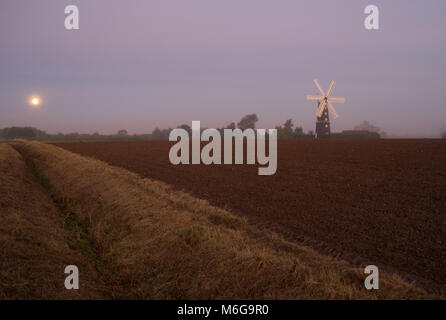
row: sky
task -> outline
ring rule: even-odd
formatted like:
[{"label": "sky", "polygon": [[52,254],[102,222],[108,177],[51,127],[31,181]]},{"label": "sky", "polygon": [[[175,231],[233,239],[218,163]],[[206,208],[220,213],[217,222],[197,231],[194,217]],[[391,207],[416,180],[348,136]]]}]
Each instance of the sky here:
[{"label": "sky", "polygon": [[[290,119],[306,131],[315,129],[315,101],[306,101],[306,95],[318,93],[312,79],[318,79],[325,90],[332,79],[337,83],[332,96],[346,97],[346,103],[334,105],[340,117],[331,121],[332,131],[349,130],[365,119],[393,136],[410,137],[437,137],[446,125],[446,103],[442,96],[446,93],[446,0],[366,0],[187,0],[42,0],[38,1],[0,0],[0,128],[14,126],[33,126],[48,132],[114,133],[125,128],[131,133],[150,133],[155,127],[168,128],[200,119],[203,127],[222,127],[252,112],[259,116],[258,128],[271,128]],[[380,30],[370,31],[364,28],[364,8],[371,3],[379,7],[380,13]],[[71,4],[79,7],[80,29],[68,31],[64,26],[64,7]],[[28,101],[32,94],[41,95],[43,104],[38,108],[30,108]]]}]

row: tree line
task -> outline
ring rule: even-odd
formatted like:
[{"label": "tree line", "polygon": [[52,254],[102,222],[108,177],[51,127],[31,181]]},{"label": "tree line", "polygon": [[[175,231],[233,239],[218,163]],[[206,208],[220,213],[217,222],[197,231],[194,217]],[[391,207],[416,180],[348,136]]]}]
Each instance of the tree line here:
[{"label": "tree line", "polygon": [[[170,128],[165,129],[155,128],[152,133],[144,134],[129,134],[127,130],[123,129],[119,130],[116,134],[104,135],[97,132],[90,134],[85,134],[76,132],[65,134],[61,133],[55,134],[49,134],[44,131],[31,127],[11,127],[9,128],[0,129],[0,140],[10,140],[18,138],[30,140],[51,141],[57,142],[58,141],[135,141],[158,140],[168,140],[170,132],[174,129]],[[315,137],[314,131],[304,132],[303,128],[298,126],[294,126],[292,119],[287,119],[283,125],[276,126],[278,139],[311,139]],[[259,120],[257,115],[254,113],[243,116],[238,123],[232,122],[226,126],[218,129],[223,136],[223,129],[256,129],[256,124]],[[386,137],[386,133],[382,131],[379,127],[374,126],[365,120],[364,122],[354,127],[354,130],[366,131],[370,132],[370,136],[375,138]],[[184,129],[191,134],[192,129],[188,124],[183,124],[177,127]],[[341,134],[332,134],[333,138],[342,137],[346,137]],[[446,139],[446,127],[441,136]]]},{"label": "tree line", "polygon": [[[50,134],[33,127],[10,127],[8,128],[0,129],[0,140],[25,139],[29,140],[50,141],[135,141],[158,140],[168,140],[170,132],[174,129],[170,128],[165,129],[155,128],[152,133],[144,134],[129,134],[127,130],[123,129],[119,130],[116,134],[106,135],[96,132],[92,134],[87,134],[74,132],[66,134],[61,133],[55,134]],[[313,131],[305,134],[300,126],[294,129],[291,120],[287,120],[283,126],[277,126],[278,133],[278,137],[283,139],[288,138],[310,138],[314,137]],[[226,126],[218,129],[222,134],[224,129],[234,129],[238,128],[242,130],[250,128],[255,130],[258,117],[256,114],[248,114],[241,119],[238,123],[232,122]],[[185,123],[176,128],[181,128],[191,133],[191,127]]]}]

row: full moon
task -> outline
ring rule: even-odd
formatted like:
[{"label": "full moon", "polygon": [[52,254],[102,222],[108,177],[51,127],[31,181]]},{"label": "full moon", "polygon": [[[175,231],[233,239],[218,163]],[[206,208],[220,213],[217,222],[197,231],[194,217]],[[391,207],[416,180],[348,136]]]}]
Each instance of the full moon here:
[{"label": "full moon", "polygon": [[32,96],[29,101],[30,101],[30,105],[35,108],[36,108],[41,104],[41,100],[40,97],[36,96]]}]

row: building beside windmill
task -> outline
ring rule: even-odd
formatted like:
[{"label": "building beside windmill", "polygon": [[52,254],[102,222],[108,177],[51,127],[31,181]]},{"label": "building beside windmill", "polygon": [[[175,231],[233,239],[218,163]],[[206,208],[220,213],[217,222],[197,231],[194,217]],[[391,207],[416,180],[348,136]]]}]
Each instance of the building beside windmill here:
[{"label": "building beside windmill", "polygon": [[330,128],[329,109],[336,119],[339,116],[334,108],[332,103],[345,103],[345,98],[330,97],[335,85],[335,81],[331,81],[327,94],[326,95],[316,79],[314,82],[319,91],[319,95],[308,95],[307,100],[313,101],[317,101],[318,105],[316,113],[316,138],[321,139],[330,137]]}]

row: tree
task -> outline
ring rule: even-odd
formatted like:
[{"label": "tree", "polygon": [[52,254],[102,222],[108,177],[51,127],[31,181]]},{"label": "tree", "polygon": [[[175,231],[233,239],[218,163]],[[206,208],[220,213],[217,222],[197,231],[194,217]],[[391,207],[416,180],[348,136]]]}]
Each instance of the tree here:
[{"label": "tree", "polygon": [[283,128],[285,137],[287,139],[289,139],[293,137],[293,126],[294,126],[291,119],[288,119],[285,123]]},{"label": "tree", "polygon": [[160,129],[159,128],[155,128],[152,133],[153,138],[156,140],[161,139],[162,134]]},{"label": "tree", "polygon": [[45,139],[48,135],[46,132],[37,129],[32,127],[12,127],[10,128],[6,128],[2,130],[2,137],[6,139],[12,139],[19,138],[31,140]]},{"label": "tree", "polygon": [[362,123],[354,127],[354,130],[360,130],[378,133],[382,130],[380,128],[373,125],[369,122],[367,121],[363,121]]},{"label": "tree", "polygon": [[276,126],[275,128],[277,132],[277,138],[280,139],[285,139],[285,135],[284,130],[282,126]]},{"label": "tree", "polygon": [[302,127],[296,127],[293,133],[293,135],[295,138],[299,138],[304,136],[305,135]]},{"label": "tree", "polygon": [[358,130],[367,131],[372,134],[371,136],[378,138],[384,137],[384,138],[388,136],[386,132],[382,131],[381,130],[379,127],[373,125],[369,122],[367,121],[363,121],[362,123],[354,127],[354,130]]},{"label": "tree", "polygon": [[128,135],[128,131],[124,129],[122,129],[118,131],[117,134],[117,135],[122,136],[126,136]]},{"label": "tree", "polygon": [[250,114],[245,116],[244,116],[237,125],[238,128],[242,130],[249,129],[255,129],[255,125],[258,120],[258,118],[256,114]]},{"label": "tree", "polygon": [[442,134],[442,138],[445,139],[446,139],[446,129],[445,129]]},{"label": "tree", "polygon": [[226,126],[226,129],[230,129],[234,130],[236,127],[235,123],[233,122],[232,122]]},{"label": "tree", "polygon": [[293,131],[294,124],[293,124],[291,119],[288,119],[284,124],[283,126],[276,126],[275,128],[277,131],[277,135],[278,139],[293,139],[308,138],[304,132],[302,127],[296,127]]},{"label": "tree", "polygon": [[294,126],[291,119],[288,119],[284,124],[283,126],[276,126],[277,133],[278,139],[289,139],[293,138],[293,126]]},{"label": "tree", "polygon": [[177,128],[182,129],[183,129],[188,132],[189,136],[193,135],[192,134],[192,130],[190,126],[186,124],[183,124],[181,125]]},{"label": "tree", "polygon": [[152,132],[152,138],[155,140],[168,140],[169,138],[170,133],[172,130],[171,128],[167,129],[159,130],[161,129],[157,128]]}]

